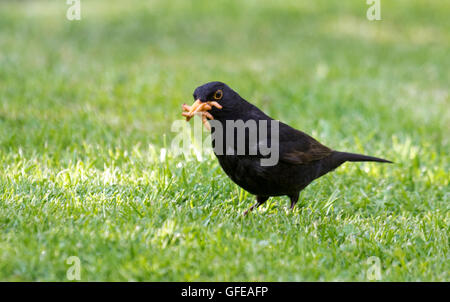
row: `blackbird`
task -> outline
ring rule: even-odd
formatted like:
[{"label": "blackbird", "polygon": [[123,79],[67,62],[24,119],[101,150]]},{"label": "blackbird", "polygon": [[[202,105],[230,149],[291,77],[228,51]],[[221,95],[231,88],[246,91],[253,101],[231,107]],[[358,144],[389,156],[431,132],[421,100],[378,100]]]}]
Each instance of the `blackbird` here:
[{"label": "blackbird", "polygon": [[[252,194],[256,195],[256,203],[243,213],[245,214],[267,201],[269,197],[287,195],[290,199],[290,208],[293,209],[297,202],[301,191],[314,180],[335,169],[346,162],[371,162],[392,163],[391,161],[366,155],[335,151],[325,146],[310,136],[283,123],[278,121],[278,129],[276,137],[271,131],[275,121],[255,106],[245,100],[228,86],[221,82],[209,82],[195,89],[193,96],[195,101],[191,107],[183,103],[183,115],[189,120],[194,114],[201,114],[206,126],[210,129],[208,123],[212,125],[213,148],[219,144],[225,146],[227,150],[214,148],[214,152],[225,173],[238,185]],[[266,135],[265,142],[267,146],[277,146],[278,158],[277,163],[265,166],[261,160],[269,156],[259,151],[250,154],[251,140],[251,134],[246,127],[243,143],[245,152],[238,153],[239,142],[236,138],[236,129],[228,129],[225,124],[230,121],[235,123],[253,121],[264,126],[257,128],[257,146],[262,144],[262,134]],[[222,136],[214,135],[217,129],[224,132]],[[230,142],[224,140],[232,134]],[[268,128],[261,133],[266,124]]]}]

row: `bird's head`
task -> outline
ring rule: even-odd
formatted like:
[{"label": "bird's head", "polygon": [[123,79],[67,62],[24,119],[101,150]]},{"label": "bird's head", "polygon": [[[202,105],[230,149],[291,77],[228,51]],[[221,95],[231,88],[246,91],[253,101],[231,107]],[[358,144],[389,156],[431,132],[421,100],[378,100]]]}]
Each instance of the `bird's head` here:
[{"label": "bird's head", "polygon": [[193,96],[195,100],[199,100],[202,102],[214,101],[219,102],[226,102],[231,96],[236,94],[229,86],[224,83],[215,81],[216,82],[210,82],[202,85],[198,87],[194,90]]},{"label": "bird's head", "polygon": [[199,114],[201,113],[205,120],[206,118],[211,119],[224,117],[227,113],[235,110],[241,101],[240,96],[227,85],[221,82],[210,82],[196,88],[193,94],[193,97],[195,101],[192,106],[183,105],[183,115],[187,117],[188,121],[194,114]]}]

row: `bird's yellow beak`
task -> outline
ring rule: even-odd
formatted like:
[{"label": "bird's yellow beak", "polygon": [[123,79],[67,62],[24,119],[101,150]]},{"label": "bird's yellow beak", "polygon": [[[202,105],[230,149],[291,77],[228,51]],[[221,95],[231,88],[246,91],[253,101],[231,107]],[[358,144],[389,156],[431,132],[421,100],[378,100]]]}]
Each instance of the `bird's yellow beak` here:
[{"label": "bird's yellow beak", "polygon": [[191,105],[193,106],[189,106],[185,104],[181,105],[183,110],[182,115],[186,117],[186,121],[188,121],[196,114],[201,114],[202,116],[202,120],[205,126],[210,131],[210,127],[208,123],[207,124],[207,119],[211,119],[210,120],[214,119],[214,118],[208,111],[212,109],[212,107],[217,107],[215,108],[221,109],[223,108],[219,103],[215,101],[203,102],[199,99],[198,99]]}]

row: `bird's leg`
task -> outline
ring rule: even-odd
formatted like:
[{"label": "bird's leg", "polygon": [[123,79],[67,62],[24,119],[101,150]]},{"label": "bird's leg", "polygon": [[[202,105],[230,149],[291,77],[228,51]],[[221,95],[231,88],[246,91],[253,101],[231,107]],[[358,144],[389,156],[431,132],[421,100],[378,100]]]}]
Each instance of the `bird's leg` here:
[{"label": "bird's leg", "polygon": [[243,215],[245,216],[256,207],[257,207],[261,204],[258,202],[257,202],[250,207],[250,208],[245,211]]},{"label": "bird's leg", "polygon": [[291,195],[289,195],[289,197],[291,201],[290,209],[293,210],[295,206],[298,201],[299,197],[299,191],[298,193]]},{"label": "bird's leg", "polygon": [[267,196],[257,196],[257,202],[250,207],[249,209],[244,212],[244,216],[245,216],[251,211],[255,208],[259,207],[262,204],[266,201],[267,201],[269,197]]}]

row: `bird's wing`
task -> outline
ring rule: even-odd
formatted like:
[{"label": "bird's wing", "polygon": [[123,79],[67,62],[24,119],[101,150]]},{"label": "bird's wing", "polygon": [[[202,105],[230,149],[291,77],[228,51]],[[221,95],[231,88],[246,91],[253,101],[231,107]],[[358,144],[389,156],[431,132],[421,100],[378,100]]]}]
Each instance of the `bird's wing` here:
[{"label": "bird's wing", "polygon": [[[323,145],[313,138],[305,133],[295,129],[279,121],[279,127],[278,139],[279,143],[279,159],[283,162],[296,165],[302,164],[306,164],[313,161],[319,160],[328,156],[334,151]],[[243,121],[255,120],[260,122],[264,120],[268,121],[267,126],[267,133],[269,136],[269,140],[272,141],[271,128],[271,122],[273,119],[268,116],[255,106],[251,105],[250,109],[245,108],[241,111],[244,115],[240,117]],[[251,157],[259,158],[260,157],[267,157],[260,154]],[[250,141],[246,140],[246,151]]]},{"label": "bird's wing", "polygon": [[331,149],[323,145],[313,138],[306,134],[280,122],[279,142],[280,160],[287,163],[294,164],[304,164],[324,158],[332,153]]}]

